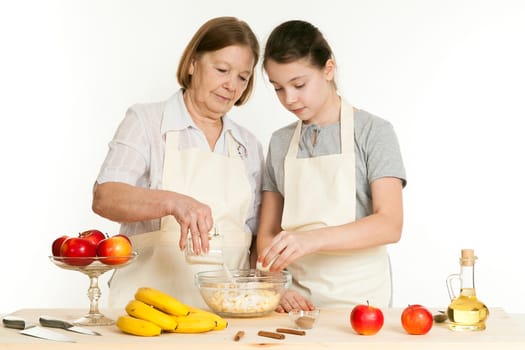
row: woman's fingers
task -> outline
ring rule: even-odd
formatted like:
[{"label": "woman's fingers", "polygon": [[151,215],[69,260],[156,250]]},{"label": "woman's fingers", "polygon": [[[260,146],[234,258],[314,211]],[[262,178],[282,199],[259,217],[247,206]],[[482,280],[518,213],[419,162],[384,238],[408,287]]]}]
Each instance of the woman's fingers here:
[{"label": "woman's fingers", "polygon": [[180,235],[179,246],[181,250],[184,250],[186,246],[187,237],[188,235],[189,227],[188,225],[183,223],[179,223],[180,225]]},{"label": "woman's fingers", "polygon": [[202,253],[207,253],[209,249],[209,242],[210,230],[206,222],[206,217],[203,217],[198,220],[197,224],[199,232],[201,248]]},{"label": "woman's fingers", "polygon": [[213,219],[210,207],[188,196],[177,194],[177,200],[174,206],[175,208],[173,215],[179,224],[181,231],[179,246],[181,250],[185,249],[188,235],[191,234],[191,237],[194,253],[199,254],[202,252],[207,252],[209,249],[208,237],[213,225]]}]

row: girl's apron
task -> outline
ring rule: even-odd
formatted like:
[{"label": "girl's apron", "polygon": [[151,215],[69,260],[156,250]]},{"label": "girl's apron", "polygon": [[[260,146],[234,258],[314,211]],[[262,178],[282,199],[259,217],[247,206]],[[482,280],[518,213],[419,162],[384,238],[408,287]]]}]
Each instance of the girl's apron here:
[{"label": "girl's apron", "polygon": [[[229,131],[225,136],[229,155],[223,155],[195,148],[179,150],[179,132],[174,131],[166,133],[166,143],[162,185],[162,189],[185,194],[211,207],[215,227],[223,237],[223,253],[225,266],[231,269],[249,268],[249,250],[251,242],[251,233],[244,227],[252,197],[251,188],[246,173],[244,163],[236,148],[236,143]],[[134,248],[139,254],[135,262],[121,270],[117,270],[110,282],[110,292],[109,303],[110,307],[121,307],[134,297],[137,288],[145,286],[155,288],[167,293],[189,305],[203,308],[205,304],[194,282],[194,274],[201,271],[222,269],[222,265],[200,264],[190,264],[186,262],[184,252],[179,249],[180,227],[172,215],[161,218],[161,230],[130,236]]]},{"label": "girl's apron", "polygon": [[[352,107],[342,100],[341,105],[341,153],[309,158],[297,158],[302,122],[298,122],[285,159],[285,167],[284,206],[282,220],[282,229],[290,231],[303,231],[344,224],[355,221],[356,193],[354,139],[354,119]],[[345,307],[368,301],[375,306],[388,306],[391,298],[391,284],[389,258],[385,245],[366,249],[347,251],[319,252],[297,259],[287,268],[293,275],[293,288],[299,291],[319,307]]]}]

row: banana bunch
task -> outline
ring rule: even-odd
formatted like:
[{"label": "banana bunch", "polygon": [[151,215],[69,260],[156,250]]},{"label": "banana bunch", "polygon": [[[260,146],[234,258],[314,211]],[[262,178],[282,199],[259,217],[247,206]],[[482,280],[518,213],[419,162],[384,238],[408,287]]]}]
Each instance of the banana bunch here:
[{"label": "banana bunch", "polygon": [[170,295],[150,287],[141,287],[136,291],[134,299],[129,302],[125,308],[127,315],[123,315],[118,318],[116,325],[120,330],[126,333],[141,336],[157,336],[164,332],[173,333],[198,333],[207,332],[213,330],[221,330],[226,328],[228,324],[226,320],[214,313],[190,306],[186,305]]}]

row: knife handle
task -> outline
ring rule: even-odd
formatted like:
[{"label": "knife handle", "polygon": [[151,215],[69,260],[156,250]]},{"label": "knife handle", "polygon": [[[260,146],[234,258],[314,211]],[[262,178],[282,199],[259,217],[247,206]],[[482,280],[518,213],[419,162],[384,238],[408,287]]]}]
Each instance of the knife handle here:
[{"label": "knife handle", "polygon": [[24,319],[19,317],[13,316],[5,316],[2,320],[4,327],[22,330],[26,328],[26,323]]},{"label": "knife handle", "polygon": [[40,324],[45,327],[48,327],[65,329],[69,328],[73,326],[74,325],[68,322],[51,316],[40,316],[39,319]]}]

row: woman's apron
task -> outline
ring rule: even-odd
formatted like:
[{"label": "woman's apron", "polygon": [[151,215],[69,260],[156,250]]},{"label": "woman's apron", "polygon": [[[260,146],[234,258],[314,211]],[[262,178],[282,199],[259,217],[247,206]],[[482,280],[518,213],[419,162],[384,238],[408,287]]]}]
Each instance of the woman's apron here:
[{"label": "woman's apron", "polygon": [[[297,158],[301,129],[301,121],[298,122],[285,159],[285,167],[284,206],[282,220],[283,229],[289,231],[303,231],[344,224],[355,221],[356,193],[354,139],[354,123],[353,108],[342,99],[341,106],[341,153],[309,158]],[[347,251],[319,252],[297,259],[288,268],[293,277],[293,288],[299,291],[319,307],[345,307],[368,301],[375,306],[388,306],[391,298],[391,281],[389,260],[385,245],[366,249]]]},{"label": "woman's apron", "polygon": [[[230,132],[225,135],[229,155],[223,155],[195,148],[179,150],[179,132],[173,131],[166,134],[165,158],[163,172],[162,189],[182,193],[210,206],[215,226],[223,238],[222,247],[225,266],[231,269],[249,268],[249,250],[251,242],[251,233],[244,227],[252,197],[251,188],[247,177],[244,163],[236,149],[236,144]],[[186,262],[184,252],[179,249],[180,227],[172,215],[161,218],[161,230],[130,236],[134,248],[139,254],[137,260],[127,267],[116,271],[110,282],[110,292],[109,303],[110,307],[121,307],[134,297],[137,288],[145,286],[155,288],[167,293],[189,305],[203,308],[205,304],[194,282],[194,274],[201,271],[223,269],[222,265],[200,264],[191,264]]]}]

